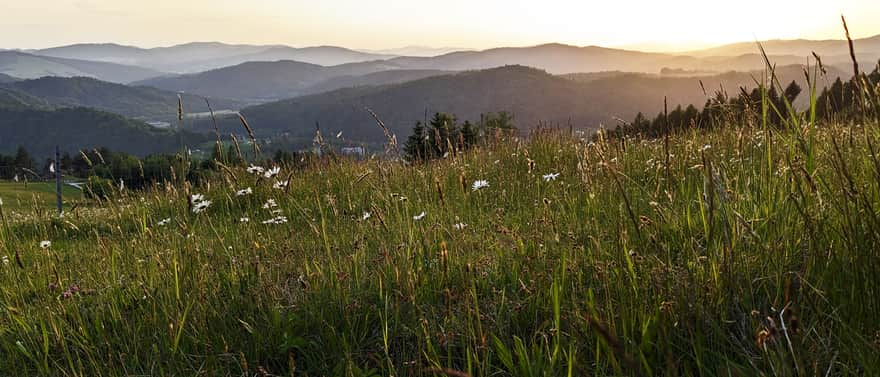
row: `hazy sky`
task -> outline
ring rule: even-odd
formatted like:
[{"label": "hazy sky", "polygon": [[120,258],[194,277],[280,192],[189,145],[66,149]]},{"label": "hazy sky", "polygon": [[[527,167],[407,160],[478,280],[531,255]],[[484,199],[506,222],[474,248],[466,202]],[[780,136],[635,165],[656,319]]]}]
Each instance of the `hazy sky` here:
[{"label": "hazy sky", "polygon": [[717,1],[695,0],[613,0],[591,1],[538,0],[532,1],[506,0],[173,0],[0,0],[0,48],[37,48],[84,42],[111,42],[148,47],[162,46],[193,41],[218,41],[234,43],[308,45],[337,45],[354,48],[378,49],[412,45],[477,48],[530,45],[552,42],[582,45],[623,46],[667,46],[680,49],[755,39],[792,38],[843,38],[838,15],[845,14],[855,38],[880,34],[880,0],[735,0]]}]

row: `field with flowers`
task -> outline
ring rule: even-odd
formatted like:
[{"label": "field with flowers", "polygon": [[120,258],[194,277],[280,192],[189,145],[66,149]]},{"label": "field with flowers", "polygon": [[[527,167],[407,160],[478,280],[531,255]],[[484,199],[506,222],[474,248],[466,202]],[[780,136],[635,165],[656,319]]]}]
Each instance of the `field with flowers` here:
[{"label": "field with flowers", "polygon": [[541,375],[880,375],[880,169],[878,124],[790,128],[741,128],[692,132],[665,139],[578,139],[565,132],[535,132],[528,139],[510,140],[419,166],[387,161],[314,161],[306,169],[268,166],[226,170],[197,186],[166,186],[72,211],[60,219],[47,213],[12,222],[5,206],[0,247],[0,371],[12,375],[348,375],[536,376]]}]

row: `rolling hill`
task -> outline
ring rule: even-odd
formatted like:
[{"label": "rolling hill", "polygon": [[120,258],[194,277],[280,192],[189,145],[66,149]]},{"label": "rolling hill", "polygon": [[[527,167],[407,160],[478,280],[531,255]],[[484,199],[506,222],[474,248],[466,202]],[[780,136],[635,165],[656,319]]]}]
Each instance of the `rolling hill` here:
[{"label": "rolling hill", "polygon": [[[118,114],[128,117],[149,120],[169,121],[177,118],[178,98],[176,93],[148,87],[129,86],[100,81],[92,78],[78,77],[73,78],[45,77],[39,79],[18,81],[4,85],[6,87],[40,99],[53,106],[60,107],[88,107]],[[185,113],[204,112],[209,111],[203,98],[186,94],[181,97]],[[211,99],[214,110],[227,109],[236,110],[243,105],[234,101],[221,99]]]},{"label": "rolling hill", "polygon": [[[653,115],[662,110],[665,95],[670,106],[694,104],[700,106],[717,90],[725,89],[730,95],[737,95],[739,86],[754,87],[754,77],[760,77],[760,73],[743,73],[731,72],[719,75],[695,77],[673,77],[628,73],[588,74],[588,79],[578,75],[555,76],[541,70],[520,66],[507,66],[498,68],[431,77],[395,85],[353,88],[285,100],[246,108],[241,111],[259,134],[268,135],[283,133],[296,138],[304,138],[313,135],[316,121],[327,132],[343,131],[348,139],[371,142],[381,141],[384,137],[365,107],[374,110],[391,130],[401,138],[409,134],[415,122],[423,120],[425,112],[448,112],[456,114],[460,120],[479,121],[481,113],[504,111],[513,112],[518,128],[528,129],[541,122],[564,125],[570,124],[577,128],[594,129],[600,125],[615,126],[619,117],[630,121],[638,111]],[[805,88],[803,72],[799,65],[778,68],[779,79],[786,83],[794,80]],[[240,127],[235,119],[223,125],[233,132]],[[840,71],[831,71],[827,79],[829,83],[836,74],[845,75]]]},{"label": "rolling hill", "polygon": [[[823,57],[829,56],[846,55],[848,59],[848,44],[846,40],[809,40],[800,39],[796,40],[769,40],[760,42],[769,55],[785,55],[808,56],[814,52]],[[756,48],[756,42],[743,42],[719,46],[712,48],[687,52],[686,54],[698,57],[719,56],[735,56],[754,53]],[[855,52],[863,54],[871,54],[876,55],[880,54],[880,34],[869,38],[857,39],[853,41]]]},{"label": "rolling hill", "polygon": [[402,83],[421,79],[429,77],[444,75],[453,73],[449,71],[435,70],[416,70],[397,69],[393,70],[383,71],[362,75],[344,76],[334,77],[323,81],[304,90],[308,94],[314,94],[332,91],[337,89],[352,88],[367,86],[378,86]]},{"label": "rolling hill", "polygon": [[247,62],[292,60],[321,65],[335,65],[353,63],[389,58],[389,55],[366,53],[338,47],[324,46],[297,48],[278,45],[261,46],[255,45],[235,45],[213,42],[197,42],[165,47],[147,49],[113,44],[80,44],[33,51],[37,55],[98,61],[139,66],[167,72],[182,73],[193,73],[241,64]]},{"label": "rolling hill", "polygon": [[[104,147],[137,155],[174,152],[180,150],[180,139],[178,134],[169,130],[159,130],[141,122],[131,120],[118,115],[87,108],[65,108],[50,110],[26,107],[15,109],[0,108],[0,132],[3,136],[0,140],[0,153],[12,154],[19,145],[26,147],[34,156],[41,157],[52,155],[57,144],[64,151],[75,152],[82,149],[98,147]],[[207,140],[207,136],[186,132],[183,140],[191,146]]]},{"label": "rolling hill", "polygon": [[298,96],[306,93],[307,89],[329,79],[344,76],[356,76],[400,68],[384,61],[376,61],[346,64],[327,67],[309,63],[285,60],[272,62],[249,62],[234,66],[193,74],[155,78],[135,83],[139,85],[150,86],[166,90],[223,98],[227,98],[256,103]]},{"label": "rolling hill", "polygon": [[14,82],[20,80],[16,78],[5,74],[0,74],[0,84]]},{"label": "rolling hill", "polygon": [[[720,72],[735,71],[749,71],[763,69],[765,63],[756,45],[752,42],[750,50],[744,49],[744,53],[727,56],[711,55],[702,56],[674,55],[659,53],[650,53],[592,46],[581,47],[558,44],[551,44],[529,47],[492,49],[483,51],[473,51],[457,52],[435,57],[399,57],[388,61],[408,69],[439,69],[457,71],[484,69],[507,65],[523,65],[543,69],[553,74],[562,74],[588,72],[617,71],[652,73],[658,73],[665,68]],[[809,52],[805,55],[779,54],[770,54],[770,60],[779,66],[805,63]],[[876,62],[880,56],[880,52],[867,52],[859,55],[860,59],[866,62]],[[828,59],[823,59],[827,65],[848,64],[849,59],[848,55],[844,59],[836,55]],[[849,54],[844,41],[844,49],[840,50],[839,54]]]},{"label": "rolling hill", "polygon": [[127,83],[161,75],[162,72],[144,68],[111,63],[50,57],[31,54],[15,51],[0,51],[0,73],[21,79],[33,79],[47,76],[70,77],[82,76],[95,78],[105,81],[117,83]]}]

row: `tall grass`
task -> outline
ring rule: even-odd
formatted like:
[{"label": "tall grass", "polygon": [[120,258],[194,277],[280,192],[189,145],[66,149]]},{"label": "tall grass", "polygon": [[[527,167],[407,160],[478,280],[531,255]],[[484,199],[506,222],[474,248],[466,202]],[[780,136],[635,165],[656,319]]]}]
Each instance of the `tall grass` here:
[{"label": "tall grass", "polygon": [[[0,370],[20,375],[462,375],[836,375],[880,373],[880,304],[877,289],[880,242],[880,164],[876,155],[878,125],[810,127],[814,142],[809,154],[796,146],[795,131],[733,127],[708,133],[695,132],[662,140],[579,140],[562,133],[540,131],[527,140],[498,145],[420,167],[391,162],[319,162],[292,177],[288,190],[271,189],[274,180],[230,168],[204,186],[192,188],[214,202],[203,214],[192,213],[183,189],[161,188],[55,219],[40,217],[5,224],[0,252],[9,262],[0,267]],[[276,215],[261,207],[272,197],[289,220],[288,224],[261,224]],[[470,183],[486,179],[490,186],[473,192]],[[236,197],[235,190],[252,186],[254,194]],[[842,141],[839,136],[850,129],[856,137]],[[40,240],[52,240],[50,249],[39,249]],[[556,180],[541,179],[547,173],[560,173]]]}]

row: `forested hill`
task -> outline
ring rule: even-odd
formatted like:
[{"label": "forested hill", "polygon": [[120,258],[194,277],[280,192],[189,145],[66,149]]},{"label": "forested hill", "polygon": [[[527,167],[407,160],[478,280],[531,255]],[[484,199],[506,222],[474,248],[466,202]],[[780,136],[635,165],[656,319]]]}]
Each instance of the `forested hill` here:
[{"label": "forested hill", "polygon": [[[53,155],[56,144],[64,151],[72,152],[97,147],[108,147],[112,149],[138,155],[175,152],[180,150],[180,138],[175,131],[156,129],[144,123],[128,119],[118,115],[88,108],[65,108],[50,110],[21,106],[17,108],[0,108],[0,148],[0,153],[13,153],[18,146],[23,146],[38,158]],[[196,145],[206,140],[207,136],[185,132],[183,140],[189,145]]]}]

